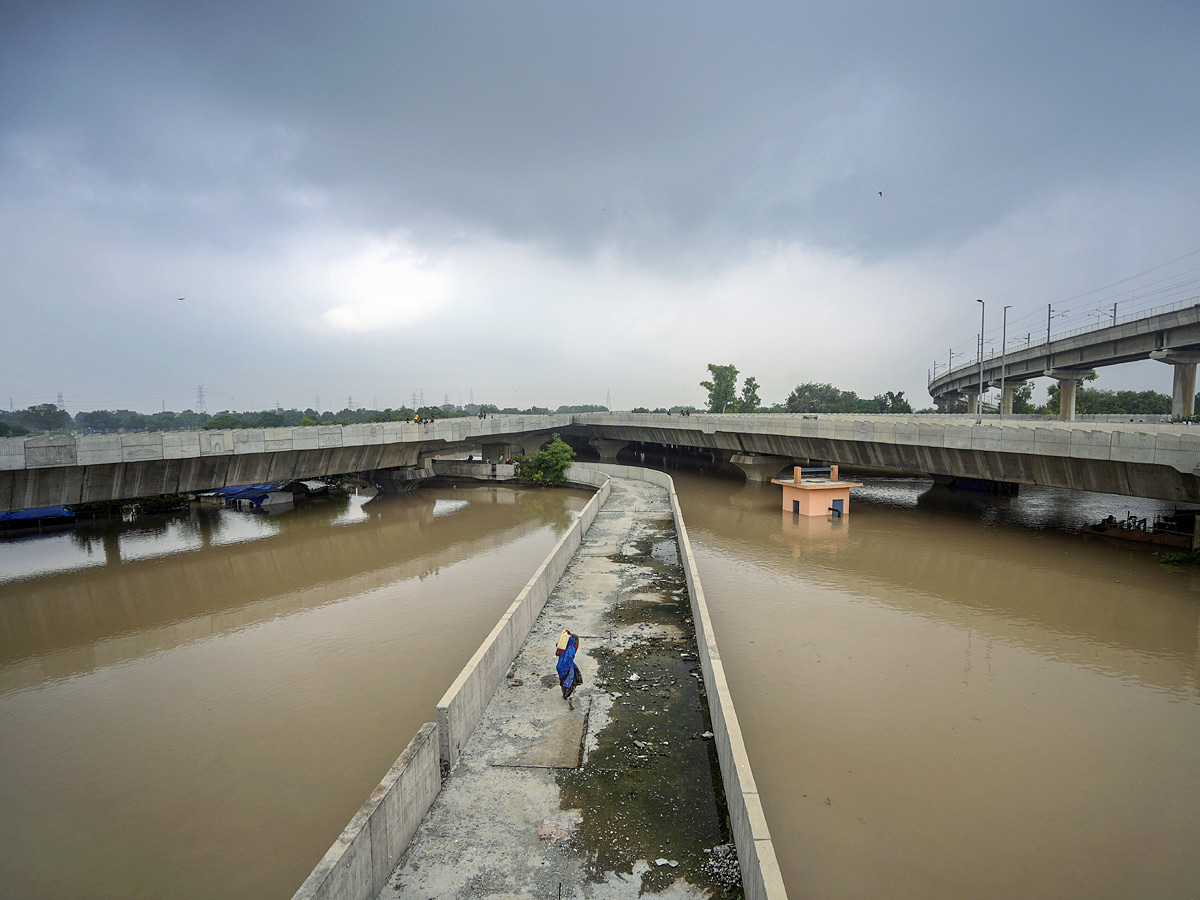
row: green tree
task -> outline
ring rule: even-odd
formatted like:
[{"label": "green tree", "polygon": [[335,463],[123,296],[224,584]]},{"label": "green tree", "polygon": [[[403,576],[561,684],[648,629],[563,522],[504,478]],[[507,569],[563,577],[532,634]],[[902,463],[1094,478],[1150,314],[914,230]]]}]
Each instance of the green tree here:
[{"label": "green tree", "polygon": [[17,414],[20,424],[32,431],[45,431],[62,430],[68,428],[71,423],[70,415],[53,403],[45,403],[31,406]]},{"label": "green tree", "polygon": [[708,370],[713,377],[710,381],[700,383],[701,388],[708,391],[708,413],[755,413],[762,402],[758,398],[758,381],[753,378],[746,378],[745,383],[742,387],[742,398],[738,399],[738,366],[719,366],[709,361]]},{"label": "green tree", "polygon": [[854,392],[842,391],[827,383],[804,383],[796,386],[785,401],[786,411],[794,413],[833,412],[854,412],[859,400]]},{"label": "green tree", "polygon": [[537,485],[562,484],[565,480],[565,471],[570,465],[575,456],[573,449],[560,438],[558,434],[554,434],[550,443],[531,456],[520,456],[516,458],[517,476],[520,480]]},{"label": "green tree", "polygon": [[222,411],[208,419],[208,421],[204,423],[203,428],[209,430],[218,430],[244,428],[245,424],[241,417],[228,411]]},{"label": "green tree", "polygon": [[176,427],[189,430],[201,428],[210,418],[207,413],[198,413],[189,409],[178,414],[176,418]]},{"label": "green tree", "polygon": [[720,413],[729,411],[731,407],[735,410],[739,409],[736,394],[736,388],[738,373],[737,367],[730,365],[722,366],[709,363],[707,367],[711,374],[713,380],[700,382],[700,386],[705,388],[708,392],[708,412]]},{"label": "green tree", "polygon": [[148,428],[153,431],[171,431],[177,429],[177,415],[172,411],[164,411],[153,414],[147,417],[146,423]]},{"label": "green tree", "polygon": [[758,392],[759,385],[754,377],[747,377],[743,385],[741,399],[738,404],[740,412],[747,413],[758,412],[761,402]]},{"label": "green tree", "polygon": [[889,414],[912,413],[912,408],[903,395],[903,391],[897,392],[888,391],[869,400],[858,400],[853,411],[862,413],[881,414]]},{"label": "green tree", "polygon": [[250,426],[255,428],[278,427],[283,426],[285,422],[284,416],[278,412],[274,411],[261,411],[250,422]]},{"label": "green tree", "polygon": [[121,427],[121,419],[116,413],[106,410],[82,411],[75,416],[76,425],[83,428],[99,431],[115,431]]},{"label": "green tree", "polygon": [[1030,414],[1035,413],[1037,408],[1032,401],[1032,397],[1033,387],[1031,383],[1025,382],[1013,390],[1013,401],[1012,410],[1014,414]]}]

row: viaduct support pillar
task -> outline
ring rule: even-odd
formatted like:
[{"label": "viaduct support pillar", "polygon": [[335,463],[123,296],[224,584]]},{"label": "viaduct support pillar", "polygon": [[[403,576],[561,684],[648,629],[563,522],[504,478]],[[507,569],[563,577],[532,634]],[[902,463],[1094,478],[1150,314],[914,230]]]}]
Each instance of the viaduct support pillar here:
[{"label": "viaduct support pillar", "polygon": [[1152,358],[1172,365],[1174,370],[1172,404],[1172,418],[1179,419],[1190,418],[1195,412],[1195,400],[1197,376],[1197,364],[1200,360],[1200,353],[1163,350],[1150,353]]},{"label": "viaduct support pillar", "polygon": [[762,454],[732,454],[730,462],[745,474],[747,481],[764,482],[769,482],[774,478],[786,467],[794,465],[792,458]]},{"label": "viaduct support pillar", "polygon": [[1023,385],[1023,382],[1014,382],[1006,380],[1002,395],[1001,406],[1001,412],[1003,416],[1011,416],[1013,413],[1014,392]]},{"label": "viaduct support pillar", "polygon": [[1044,374],[1059,381],[1060,391],[1060,404],[1059,421],[1075,421],[1076,392],[1079,382],[1094,375],[1094,370],[1086,369],[1046,369]]},{"label": "viaduct support pillar", "polygon": [[493,442],[481,444],[481,454],[484,460],[489,460],[493,462],[501,461],[508,457],[509,453],[509,444],[505,442]]},{"label": "viaduct support pillar", "polygon": [[1189,363],[1174,363],[1172,417],[1182,419],[1191,417],[1194,413],[1197,376],[1197,362]]},{"label": "viaduct support pillar", "polygon": [[600,461],[607,463],[616,463],[618,453],[628,445],[628,441],[606,439],[590,438],[588,442],[600,455]]},{"label": "viaduct support pillar", "polygon": [[365,478],[378,486],[383,493],[404,493],[414,490],[419,487],[422,482],[433,477],[435,473],[428,463],[418,466],[374,470],[362,473]]},{"label": "viaduct support pillar", "polygon": [[541,449],[542,445],[550,441],[551,436],[547,434],[540,434],[538,435],[528,435],[523,437],[520,442],[512,445],[513,449],[526,456],[533,456]]},{"label": "viaduct support pillar", "polygon": [[963,388],[960,392],[966,401],[967,406],[966,413],[974,415],[978,413],[979,407],[979,399],[981,396],[977,386],[972,388]]}]

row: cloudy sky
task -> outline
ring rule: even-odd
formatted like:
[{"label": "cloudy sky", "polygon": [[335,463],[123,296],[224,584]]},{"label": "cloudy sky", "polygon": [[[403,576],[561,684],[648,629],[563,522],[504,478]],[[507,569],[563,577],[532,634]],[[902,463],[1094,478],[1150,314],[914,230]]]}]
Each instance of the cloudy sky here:
[{"label": "cloudy sky", "polygon": [[[1048,303],[1056,308],[1055,330],[1094,323],[1116,301],[1122,314],[1200,295],[1200,6],[1194,0],[772,3],[634,2],[64,3],[9,1],[0,8],[0,196],[1,406],[64,400],[67,408],[188,409],[203,384],[208,410],[298,406],[399,406],[414,396],[515,406],[611,402],[615,408],[703,402],[707,362],[732,363],[761,382],[763,402],[781,401],[798,382],[827,381],[864,395],[899,389],[923,407],[928,370],[953,350],[974,353],[982,297],[996,342],[1006,304],[1009,336],[1044,333]],[[1148,363],[1103,371],[1097,387],[1171,390],[1169,367]]]}]

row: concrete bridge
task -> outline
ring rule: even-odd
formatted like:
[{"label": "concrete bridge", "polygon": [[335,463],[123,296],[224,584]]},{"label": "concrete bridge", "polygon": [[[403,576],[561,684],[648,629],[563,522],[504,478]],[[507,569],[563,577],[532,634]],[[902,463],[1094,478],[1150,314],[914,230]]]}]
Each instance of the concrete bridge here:
[{"label": "concrete bridge", "polygon": [[811,414],[695,415],[686,417],[650,414],[596,413],[579,415],[505,416],[440,420],[425,426],[405,423],[122,435],[56,436],[0,439],[0,511],[173,493],[191,493],[222,486],[363,472],[387,488],[399,489],[415,472],[429,473],[432,456],[480,452],[489,459],[538,449],[555,431],[595,450],[603,461],[635,461],[639,446],[686,448],[739,468],[750,480],[768,480],[799,460],[896,469],[929,474],[940,480],[968,479],[1011,485],[1035,485],[1121,494],[1200,504],[1200,427],[1175,424],[990,420],[977,425],[971,416],[870,416]]},{"label": "concrete bridge", "polygon": [[0,439],[0,511],[132,498],[162,494],[199,492],[219,487],[354,473],[366,473],[388,489],[400,489],[413,473],[428,469],[427,461],[435,455],[474,451],[492,459],[516,453],[534,452],[556,432],[572,423],[571,415],[439,419],[429,424],[402,423],[74,436],[60,435]]},{"label": "concrete bridge", "polygon": [[1111,423],[1066,423],[1051,421],[989,421],[979,425],[969,416],[871,416],[811,414],[694,415],[690,417],[636,414],[590,414],[578,416],[567,434],[586,438],[606,461],[622,455],[631,462],[628,447],[634,442],[698,449],[738,467],[752,480],[769,480],[798,459],[920,472],[943,480],[968,479],[1014,485],[1038,485],[1200,503],[1200,429],[1181,424]]},{"label": "concrete bridge", "polygon": [[[1013,390],[1026,381],[1042,376],[1058,379],[1060,386],[1060,420],[1074,420],[1076,390],[1079,382],[1093,374],[1096,368],[1152,358],[1174,367],[1172,414],[1177,419],[1194,415],[1197,364],[1200,360],[1200,298],[1193,298],[1166,310],[1153,310],[1107,326],[1083,329],[1034,345],[984,358],[982,378],[984,390],[999,385],[1003,374],[1002,414],[1012,414]],[[980,391],[980,364],[976,361],[949,370],[930,379],[928,389],[934,399],[968,397],[972,404],[977,403]]]}]

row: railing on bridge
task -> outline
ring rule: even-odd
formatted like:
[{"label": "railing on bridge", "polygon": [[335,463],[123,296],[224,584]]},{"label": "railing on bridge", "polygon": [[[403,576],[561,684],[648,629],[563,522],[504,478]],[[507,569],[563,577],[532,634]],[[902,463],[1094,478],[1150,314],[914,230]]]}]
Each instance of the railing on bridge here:
[{"label": "railing on bridge", "polygon": [[[1061,332],[1051,332],[1047,340],[1042,340],[1037,344],[1028,344],[1012,347],[1011,341],[1008,348],[1003,353],[994,351],[983,357],[982,364],[986,367],[999,363],[1005,357],[1028,350],[1033,351],[1040,347],[1075,336],[1096,332],[1175,311],[1187,309],[1200,305],[1200,294],[1187,299],[1117,317],[1115,321],[1109,321],[1081,327]],[[927,375],[927,388],[936,381],[951,376],[965,375],[978,370],[980,362],[977,348],[972,361],[953,368],[950,363],[939,373],[939,361],[934,361],[932,368]],[[951,351],[953,356],[965,356],[968,351]]]}]

